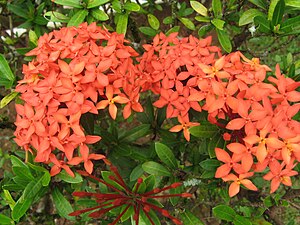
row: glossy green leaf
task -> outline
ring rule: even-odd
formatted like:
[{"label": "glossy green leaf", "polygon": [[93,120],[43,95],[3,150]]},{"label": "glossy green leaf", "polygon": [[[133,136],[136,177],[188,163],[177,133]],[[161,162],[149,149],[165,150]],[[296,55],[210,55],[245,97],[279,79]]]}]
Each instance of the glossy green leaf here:
[{"label": "glossy green leaf", "polygon": [[[134,213],[134,208],[131,204],[130,206],[127,210],[122,216],[121,218],[121,222],[123,222],[129,219]],[[123,212],[128,205],[126,204],[122,206],[120,210],[120,213]]]},{"label": "glossy green leaf", "polygon": [[291,32],[297,30],[299,30],[300,28],[300,15],[295,17],[294,17],[284,20],[284,22],[282,23],[280,27],[280,31],[285,32]]},{"label": "glossy green leaf", "polygon": [[42,177],[42,186],[46,187],[47,186],[48,186],[51,180],[51,176],[49,172],[47,170],[47,173],[46,171]]},{"label": "glossy green leaf", "polygon": [[167,24],[172,24],[173,22],[173,18],[170,16],[168,16],[163,19],[163,23],[169,25]]},{"label": "glossy green leaf", "polygon": [[95,9],[91,10],[91,15],[96,19],[100,21],[105,21],[109,19],[109,16],[103,11],[99,9]]},{"label": "glossy green leaf", "polygon": [[253,23],[255,17],[258,16],[265,16],[263,15],[265,14],[260,11],[256,9],[252,8],[253,9],[250,9],[244,12],[243,13],[240,18],[239,21],[239,26],[242,26],[248,24]]},{"label": "glossy green leaf", "polygon": [[203,16],[207,16],[208,15],[208,11],[206,7],[204,5],[197,1],[190,1],[191,7],[198,13]]},{"label": "glossy green leaf", "polygon": [[234,225],[252,225],[252,223],[249,219],[239,215],[236,215],[233,222]]},{"label": "glossy green leaf", "polygon": [[223,29],[225,22],[226,21],[219,19],[215,18],[211,20],[211,22],[217,29],[222,30],[223,30]]},{"label": "glossy green leaf", "polygon": [[270,3],[268,11],[268,16],[267,18],[270,22],[272,19],[275,8],[277,4],[280,0],[271,0]]},{"label": "glossy green leaf", "polygon": [[222,5],[221,0],[212,0],[212,7],[214,14],[215,18],[216,17],[222,16]]},{"label": "glossy green leaf", "polygon": [[31,205],[33,200],[31,199],[23,199],[21,203],[21,201],[17,201],[17,202],[12,211],[12,219],[16,221],[18,220],[24,215]]},{"label": "glossy green leaf", "polygon": [[274,10],[272,18],[272,25],[275,26],[276,26],[276,25],[281,23],[282,19],[285,9],[285,4],[284,0],[279,0]]},{"label": "glossy green leaf", "polygon": [[10,218],[2,214],[0,214],[0,217],[1,225],[10,225],[15,224],[13,220]]},{"label": "glossy green leaf", "polygon": [[226,205],[219,205],[213,208],[213,214],[216,218],[230,222],[234,221],[235,215],[236,217],[236,212],[230,207]]},{"label": "glossy green leaf", "polygon": [[158,30],[160,26],[160,23],[156,16],[155,16],[152,14],[148,14],[147,16],[149,25],[155,30]]},{"label": "glossy green leaf", "polygon": [[180,28],[180,26],[175,26],[171,28],[166,32],[166,34],[167,36],[171,34],[171,33],[178,32],[179,32]]},{"label": "glossy green leaf", "polygon": [[143,175],[144,171],[141,165],[140,164],[136,166],[132,171],[130,175],[130,181],[135,181]]},{"label": "glossy green leaf", "polygon": [[300,8],[300,1],[298,0],[285,0],[285,4],[288,6],[298,8]]},{"label": "glossy green leaf", "polygon": [[207,159],[203,161],[198,164],[204,169],[210,171],[215,171],[217,167],[219,167],[221,165],[220,161],[219,161],[215,159]]},{"label": "glossy green leaf", "polygon": [[145,185],[146,183],[146,188],[145,192],[151,191],[154,187],[156,182],[155,176],[151,175],[149,176],[145,179],[144,180]]},{"label": "glossy green leaf", "polygon": [[83,22],[85,18],[88,14],[88,11],[83,9],[84,10],[80,10],[78,11],[72,16],[67,25],[68,27],[73,26],[77,26]]},{"label": "glossy green leaf", "polygon": [[0,86],[5,86],[6,89],[11,88],[15,80],[15,77],[10,68],[7,61],[6,61],[5,57],[1,54],[0,55]]},{"label": "glossy green leaf", "polygon": [[123,187],[116,182],[110,179],[109,177],[111,176],[115,177],[115,176],[112,172],[108,171],[101,171],[101,173],[103,180],[115,187],[119,189],[120,190],[125,190],[124,187]]},{"label": "glossy green leaf", "polygon": [[29,19],[29,13],[26,6],[24,8],[24,5],[20,4],[16,5],[12,4],[7,4],[7,8],[10,9],[8,10],[19,16],[26,19]]},{"label": "glossy green leaf", "polygon": [[110,0],[89,0],[87,6],[88,9],[91,8],[97,7],[104,4],[108,3]]},{"label": "glossy green leaf", "polygon": [[194,24],[190,19],[186,18],[179,18],[180,22],[181,22],[185,25],[184,26],[191,30],[195,30],[196,29]]},{"label": "glossy green leaf", "polygon": [[225,30],[221,30],[217,29],[217,31],[218,39],[223,49],[228,53],[230,53],[232,50],[232,46],[231,41],[228,34]]},{"label": "glossy green leaf", "polygon": [[207,147],[208,153],[210,157],[211,158],[212,158],[216,157],[215,150],[216,147],[218,147],[222,149],[225,149],[226,143],[223,138],[221,134],[217,132],[213,137],[208,140],[208,145]]},{"label": "glossy green leaf", "polygon": [[11,209],[13,209],[16,203],[12,197],[9,191],[4,189],[3,191],[4,197],[5,202],[9,205]]},{"label": "glossy green leaf", "polygon": [[145,136],[149,133],[151,126],[150,124],[143,124],[141,125],[136,127],[132,129],[125,133],[125,135],[119,138],[120,141],[125,142],[131,142],[135,141],[140,138]]},{"label": "glossy green leaf", "polygon": [[208,124],[202,124],[198,126],[191,127],[189,130],[192,135],[196,137],[207,138],[213,137],[216,132],[218,132],[219,128],[215,125],[207,123]]},{"label": "glossy green leaf", "polygon": [[196,216],[191,212],[190,211],[186,209],[186,210],[183,211],[185,212],[180,213],[180,217],[184,225],[204,225],[204,223]]},{"label": "glossy green leaf", "polygon": [[60,22],[64,23],[68,22],[70,18],[67,16],[61,13],[54,11],[49,11],[44,14],[44,15],[46,18],[50,17],[49,20],[53,22]]},{"label": "glossy green leaf", "polygon": [[55,3],[61,5],[68,6],[76,8],[83,8],[82,4],[81,6],[81,1],[79,0],[54,0]]},{"label": "glossy green leaf", "polygon": [[264,10],[266,10],[268,5],[269,4],[265,1],[267,0],[250,0],[248,1],[260,8]]},{"label": "glossy green leaf", "polygon": [[131,11],[138,12],[140,10],[140,6],[136,3],[134,2],[126,1],[125,6],[124,4],[124,9],[129,10],[127,11]]},{"label": "glossy green leaf", "polygon": [[2,108],[9,104],[12,100],[16,98],[16,96],[20,93],[16,92],[14,92],[14,91],[10,93],[3,98],[1,100],[0,104],[0,108]]},{"label": "glossy green leaf", "polygon": [[141,33],[142,31],[142,33],[152,37],[156,35],[157,33],[157,31],[150,27],[140,27],[137,29],[139,29]]},{"label": "glossy green leaf", "polygon": [[24,179],[28,180],[29,182],[33,180],[34,180],[34,178],[30,172],[30,171],[25,169],[22,167],[17,166],[13,166],[12,169],[15,175],[18,176],[22,177]]},{"label": "glossy green leaf", "polygon": [[177,161],[173,153],[169,147],[161,143],[157,142],[155,144],[155,149],[157,154],[161,161],[171,168],[174,169],[176,169],[178,166]]},{"label": "glossy green leaf", "polygon": [[152,161],[149,161],[142,164],[142,166],[143,170],[148,173],[153,175],[160,176],[171,176],[171,174],[169,170],[167,168],[160,164],[156,162]]},{"label": "glossy green leaf", "polygon": [[71,205],[68,201],[60,191],[56,186],[52,192],[52,196],[55,207],[57,211],[60,216],[69,220],[76,220],[76,217],[69,216],[70,213],[74,211]]},{"label": "glossy green leaf", "polygon": [[199,38],[200,37],[202,37],[207,36],[205,35],[215,27],[211,24],[207,25],[205,25],[200,27],[198,31]]},{"label": "glossy green leaf", "polygon": [[258,16],[254,18],[254,21],[257,26],[258,24],[258,28],[260,32],[267,33],[271,33],[270,25],[270,21],[268,21],[265,17],[259,16]]},{"label": "glossy green leaf", "polygon": [[29,171],[29,169],[27,165],[21,160],[17,157],[13,155],[10,156],[10,157],[12,165],[13,166],[18,166],[23,168]]},{"label": "glossy green leaf", "polygon": [[196,15],[195,20],[196,20],[200,22],[210,22],[210,18],[209,17],[197,16]]},{"label": "glossy green leaf", "polygon": [[119,14],[118,19],[116,30],[116,32],[120,34],[124,34],[125,36],[127,29],[128,19],[128,15],[127,13],[125,14]]}]

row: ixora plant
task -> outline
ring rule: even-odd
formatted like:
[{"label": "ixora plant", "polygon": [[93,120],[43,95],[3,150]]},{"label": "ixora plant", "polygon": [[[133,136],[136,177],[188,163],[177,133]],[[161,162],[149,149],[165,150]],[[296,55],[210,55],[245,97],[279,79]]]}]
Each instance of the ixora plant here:
[{"label": "ixora plant", "polygon": [[[228,196],[232,197],[238,194],[242,186],[253,191],[258,191],[257,185],[249,179],[257,176],[271,182],[271,193],[275,192],[281,184],[292,186],[291,178],[299,173],[294,169],[300,160],[300,123],[292,118],[299,112],[300,94],[297,90],[299,83],[281,73],[278,65],[274,75],[269,67],[260,63],[258,58],[248,59],[240,52],[234,52],[223,56],[220,48],[211,45],[212,38],[199,39],[192,36],[179,38],[175,32],[168,35],[161,33],[155,36],[152,44],[143,45],[145,52],[140,56],[121,35],[92,24],[83,23],[77,27],[69,27],[54,31],[39,38],[37,47],[26,54],[35,58],[23,67],[24,78],[18,82],[16,89],[22,102],[16,105],[17,116],[16,121],[15,142],[25,150],[28,161],[30,151],[35,162],[45,163],[50,170],[50,176],[59,176],[65,170],[75,181],[80,174],[95,181],[98,191],[77,187],[73,195],[77,197],[93,197],[97,204],[74,211],[59,211],[68,218],[89,212],[89,217],[111,221],[111,225],[131,219],[132,224],[160,224],[160,219],[156,216],[155,211],[177,224],[190,224],[191,219],[200,224],[195,216],[186,213],[181,216],[183,223],[162,207],[166,199],[174,197],[192,197],[191,193],[185,193],[178,179],[163,181],[162,176],[169,176],[179,171],[180,166],[174,152],[166,145],[155,141],[164,135],[169,136],[176,132],[182,132],[187,143],[200,138],[199,145],[204,144],[203,138],[207,138],[207,129],[217,130],[224,140],[222,146],[216,145],[210,150],[212,158],[216,157],[219,162],[214,170],[214,177],[230,183]],[[142,166],[135,169],[136,174],[132,175],[129,184],[121,175],[109,154],[94,146],[101,146],[105,131],[101,136],[90,131],[86,123],[87,115],[92,115],[92,123],[97,125],[105,119],[122,128],[126,122],[117,113],[122,110],[123,118],[132,121],[136,114],[142,113],[146,107],[154,110],[153,105],[158,116],[164,121],[162,108],[166,109],[165,116],[169,123],[164,124],[171,133],[166,130],[151,137],[149,126],[146,131],[141,133],[135,132],[123,139],[135,141],[139,138],[144,138],[142,145],[153,145],[160,161],[168,167],[153,161],[144,162]],[[100,167],[106,166],[111,171],[102,171],[102,180],[93,174],[97,168],[94,164]],[[51,178],[41,175],[41,187],[49,184]],[[165,187],[155,187],[155,180],[160,180]],[[23,163],[15,160],[14,167],[24,167]],[[110,118],[100,117],[107,108]],[[38,168],[29,162],[26,170]],[[19,220],[21,213],[16,211],[13,215]],[[153,104],[146,101],[146,95],[153,99]],[[76,172],[82,163],[85,170]],[[32,201],[20,210],[28,209]],[[41,167],[41,174],[47,174],[45,169]],[[229,221],[239,220],[238,215]],[[161,195],[156,195],[165,191],[171,192]],[[180,124],[176,125],[175,117]]]}]

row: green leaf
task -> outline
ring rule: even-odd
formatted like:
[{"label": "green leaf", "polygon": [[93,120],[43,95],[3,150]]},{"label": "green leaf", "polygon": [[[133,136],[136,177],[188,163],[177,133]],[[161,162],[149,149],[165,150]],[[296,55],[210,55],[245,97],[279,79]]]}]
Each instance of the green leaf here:
[{"label": "green leaf", "polygon": [[45,17],[49,17],[51,18],[47,19],[53,22],[59,22],[66,23],[68,22],[70,18],[67,16],[61,13],[54,11],[49,11],[44,14]]},{"label": "green leaf", "polygon": [[239,215],[236,215],[233,222],[234,225],[252,225],[251,221],[249,219]]},{"label": "green leaf", "polygon": [[120,141],[125,142],[132,142],[142,137],[143,137],[149,133],[151,126],[150,124],[143,124],[141,125],[136,127],[132,129],[127,132],[126,132],[124,136],[119,138]]},{"label": "green leaf", "polygon": [[19,5],[7,4],[7,8],[10,9],[8,10],[19,16],[26,19],[29,19],[29,13],[26,6],[21,4],[22,5]]},{"label": "green leaf", "polygon": [[184,210],[184,212],[180,213],[180,216],[182,221],[184,225],[204,225],[204,223],[197,218],[199,217],[197,217],[188,210],[186,210],[188,209]]},{"label": "green leaf", "polygon": [[180,28],[180,26],[175,26],[171,28],[166,32],[167,37],[168,36],[172,33],[177,32],[179,32]]},{"label": "green leaf", "polygon": [[[127,210],[123,215],[121,218],[121,222],[123,222],[129,219],[134,213],[134,208],[131,204],[130,206]],[[128,205],[126,204],[122,206],[120,212],[120,213],[123,212]]]},{"label": "green leaf", "polygon": [[101,171],[101,173],[103,180],[115,187],[119,189],[120,190],[124,190],[124,187],[123,187],[116,182],[110,179],[109,176],[111,176],[115,177],[115,176],[112,172],[108,171]]},{"label": "green leaf", "polygon": [[186,27],[191,30],[195,30],[196,29],[194,24],[190,19],[186,18],[179,18],[179,19],[185,26]]},{"label": "green leaf", "polygon": [[134,2],[126,1],[125,6],[124,4],[124,9],[129,10],[127,11],[131,11],[138,12],[140,10],[140,6],[136,3]]},{"label": "green leaf", "polygon": [[191,127],[189,130],[192,135],[196,137],[207,138],[213,137],[215,134],[215,133],[219,131],[219,128],[215,125],[207,123],[208,124],[202,124],[198,126]]},{"label": "green leaf", "polygon": [[266,1],[264,0],[250,0],[248,1],[255,5],[265,10],[267,9],[267,5],[268,5]]},{"label": "green leaf", "polygon": [[42,177],[42,186],[46,187],[47,186],[48,186],[51,180],[51,176],[49,172],[47,170],[47,173],[46,171]]},{"label": "green leaf", "polygon": [[209,154],[210,158],[212,158],[216,157],[215,150],[216,147],[218,147],[222,149],[224,149],[226,145],[226,143],[223,138],[223,137],[220,133],[216,133],[213,137],[214,138],[210,138],[209,141],[207,149]]},{"label": "green leaf", "polygon": [[218,39],[223,49],[228,53],[230,53],[232,50],[232,46],[231,41],[227,32],[226,31],[217,29],[217,31]]},{"label": "green leaf", "polygon": [[85,18],[88,14],[88,11],[83,9],[84,10],[80,10],[78,11],[72,16],[67,25],[69,27],[73,26],[77,26],[83,22]]},{"label": "green leaf", "polygon": [[87,7],[88,9],[92,8],[105,4],[109,2],[111,0],[89,0],[88,3]]},{"label": "green leaf", "polygon": [[125,36],[127,29],[128,19],[128,15],[127,13],[125,14],[119,14],[118,19],[116,30],[116,32],[120,34],[124,34]]},{"label": "green leaf", "polygon": [[221,165],[220,161],[219,161],[215,159],[207,159],[203,161],[198,164],[204,169],[210,171],[216,171],[216,168],[220,166]]},{"label": "green leaf", "polygon": [[260,11],[256,9],[252,8],[253,9],[250,9],[244,12],[241,16],[239,20],[239,26],[242,26],[248,24],[253,23],[255,17],[258,16],[265,16],[263,15],[265,14]]},{"label": "green leaf", "polygon": [[273,26],[277,26],[276,25],[281,23],[285,8],[285,4],[284,0],[279,0],[274,10],[274,12],[272,18],[272,22],[271,22]]},{"label": "green leaf", "polygon": [[167,25],[170,24],[174,23],[173,22],[173,18],[170,16],[168,16],[163,19],[163,23]]},{"label": "green leaf", "polygon": [[24,190],[23,194],[21,196],[16,203],[12,211],[12,217],[14,220],[18,220],[24,215],[31,205],[34,199],[38,194],[40,191],[42,187],[42,182],[43,178],[42,177],[37,180],[34,180],[29,183],[28,184]]},{"label": "green leaf", "polygon": [[63,170],[57,175],[56,176],[56,177],[68,183],[81,183],[83,180],[81,175],[76,172],[74,173],[75,175],[75,177],[71,177],[65,170]]},{"label": "green leaf", "polygon": [[11,209],[13,209],[13,207],[14,207],[16,203],[12,197],[9,191],[4,189],[3,191],[4,195],[4,199],[6,203],[10,206]]},{"label": "green leaf", "polygon": [[146,183],[146,188],[145,192],[149,192],[150,191],[154,188],[156,181],[155,176],[151,175],[149,176],[145,179],[144,180],[145,185]]},{"label": "green leaf", "polygon": [[139,164],[139,165],[136,166],[132,171],[130,175],[130,181],[135,181],[140,177],[143,175],[144,171],[142,167],[143,166]]},{"label": "green leaf", "polygon": [[56,208],[58,213],[60,216],[65,218],[69,220],[76,220],[76,218],[68,215],[74,211],[71,205],[60,191],[56,186],[52,192],[52,197]]},{"label": "green leaf", "polygon": [[12,164],[12,166],[18,166],[23,168],[29,171],[29,169],[27,165],[17,157],[13,155],[10,156],[10,157]]},{"label": "green leaf", "polygon": [[190,1],[191,7],[198,13],[203,16],[207,16],[208,15],[208,11],[206,7],[202,4],[200,2],[194,1]]},{"label": "green leaf", "polygon": [[23,201],[21,202],[17,201],[17,202],[12,211],[12,216],[13,220],[17,221],[18,220],[24,215],[31,205],[33,200],[31,199],[23,199]]},{"label": "green leaf", "polygon": [[171,176],[171,174],[168,170],[167,168],[166,168],[162,165],[156,162],[152,161],[149,161],[142,164],[142,166],[143,170],[148,173],[153,175],[160,176]]},{"label": "green leaf", "polygon": [[109,16],[103,11],[99,9],[95,9],[91,10],[91,15],[96,19],[100,21],[105,21],[109,19]]},{"label": "green leaf", "polygon": [[197,16],[196,15],[195,20],[196,20],[200,22],[210,22],[210,18],[209,17]]},{"label": "green leaf", "polygon": [[36,47],[38,43],[38,37],[36,33],[32,30],[30,30],[29,33],[29,40],[32,44],[33,43]]},{"label": "green leaf", "polygon": [[234,221],[235,215],[236,217],[236,212],[230,207],[226,205],[219,205],[213,208],[213,215],[219,219],[224,220],[230,222]]},{"label": "green leaf", "polygon": [[58,4],[66,6],[68,6],[76,8],[83,8],[83,7],[80,2],[82,1],[79,0],[54,0],[55,3]]},{"label": "green leaf", "polygon": [[148,14],[147,16],[149,25],[155,30],[158,30],[160,26],[160,23],[156,16],[155,16],[152,14]]},{"label": "green leaf", "polygon": [[5,86],[6,89],[11,88],[15,80],[15,77],[10,68],[5,58],[1,53],[0,55],[0,86]]},{"label": "green leaf", "polygon": [[15,224],[13,220],[10,218],[2,214],[0,214],[0,217],[1,225],[4,225]]},{"label": "green leaf", "polygon": [[212,0],[212,7],[214,14],[215,18],[216,17],[222,16],[222,5],[221,0]]},{"label": "green leaf", "polygon": [[161,160],[164,163],[168,166],[173,169],[176,169],[178,166],[176,159],[173,153],[169,147],[161,143],[157,142],[155,144],[155,149],[158,156]]},{"label": "green leaf", "polygon": [[27,180],[30,182],[30,181],[34,180],[34,178],[30,172],[30,171],[25,169],[22,167],[17,166],[13,166],[12,169],[15,175]]},{"label": "green leaf", "polygon": [[223,29],[225,22],[226,21],[222,21],[224,20],[214,18],[214,19],[211,20],[211,22],[217,29],[222,30],[223,30]]},{"label": "green leaf", "polygon": [[271,21],[273,16],[274,11],[277,4],[280,0],[271,0],[270,3],[268,11],[268,20]]},{"label": "green leaf", "polygon": [[299,16],[293,17],[286,20],[282,23],[280,27],[280,31],[285,32],[291,32],[295,30],[300,29],[300,14]]},{"label": "green leaf", "polygon": [[254,18],[254,23],[259,26],[258,29],[260,32],[267,33],[271,33],[270,25],[270,21],[266,19],[267,18],[260,16],[258,16]]},{"label": "green leaf", "polygon": [[14,91],[10,93],[3,98],[1,100],[0,104],[0,108],[2,108],[9,104],[12,100],[16,98],[16,97],[19,93]]},{"label": "green leaf", "polygon": [[143,33],[147,35],[152,37],[156,35],[157,33],[157,31],[150,27],[139,27],[138,29]]},{"label": "green leaf", "polygon": [[199,37],[201,37],[205,36],[208,32],[212,30],[214,26],[211,24],[207,25],[205,25],[200,27],[198,31],[198,33]]},{"label": "green leaf", "polygon": [[288,6],[298,8],[300,8],[300,1],[298,0],[285,0],[285,4]]}]

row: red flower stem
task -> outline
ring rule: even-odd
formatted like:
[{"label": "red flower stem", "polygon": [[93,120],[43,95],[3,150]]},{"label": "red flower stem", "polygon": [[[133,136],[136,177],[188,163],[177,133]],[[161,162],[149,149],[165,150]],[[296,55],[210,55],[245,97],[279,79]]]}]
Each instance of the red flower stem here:
[{"label": "red flower stem", "polygon": [[125,182],[120,182],[117,178],[113,176],[109,176],[108,178],[112,180],[113,181],[114,181],[124,188],[127,192],[128,193],[132,193],[131,190],[127,189],[129,188],[123,183]]},{"label": "red flower stem", "polygon": [[[122,205],[115,205],[113,206],[99,210],[90,214],[89,217],[95,218],[99,218],[99,217],[112,209],[120,207]],[[99,214],[99,216],[94,216],[98,214]]]},{"label": "red flower stem", "polygon": [[182,194],[168,194],[170,195],[166,195],[154,196],[147,196],[147,198],[162,198],[177,197],[182,197]]},{"label": "red flower stem", "polygon": [[131,205],[132,204],[128,204],[127,206],[117,218],[111,223],[108,225],[115,225],[126,212],[129,208]]},{"label": "red flower stem", "polygon": [[139,219],[140,209],[140,204],[136,205],[138,206],[134,206],[135,214],[134,216],[135,218],[136,225],[140,224],[139,223]]},{"label": "red flower stem", "polygon": [[152,225],[156,225],[155,224],[151,218],[147,211],[142,208],[142,209],[149,220]]},{"label": "red flower stem", "polygon": [[125,183],[123,179],[119,173],[118,170],[115,166],[110,166],[111,171],[116,175],[119,180],[119,182],[123,183],[121,184],[123,185],[120,184],[121,186],[125,188],[125,189],[129,191],[126,184]]},{"label": "red flower stem", "polygon": [[86,212],[90,211],[100,208],[104,207],[101,205],[99,205],[97,206],[85,209],[79,210],[77,210],[69,214],[71,216],[75,216]]}]

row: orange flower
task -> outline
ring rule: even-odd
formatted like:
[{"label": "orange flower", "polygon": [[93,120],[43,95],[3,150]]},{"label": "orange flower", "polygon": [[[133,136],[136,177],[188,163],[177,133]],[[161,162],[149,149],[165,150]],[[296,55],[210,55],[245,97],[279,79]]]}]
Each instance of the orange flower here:
[{"label": "orange flower", "polygon": [[182,130],[183,130],[183,132],[184,136],[187,141],[190,141],[190,135],[189,128],[191,127],[200,125],[200,123],[194,122],[190,122],[188,116],[182,117],[180,115],[176,118],[178,118],[178,121],[182,124],[180,125],[176,125],[168,130],[171,132],[178,132]]},{"label": "orange flower", "polygon": [[230,184],[229,189],[229,196],[232,197],[239,193],[241,184],[245,186],[247,188],[253,191],[257,191],[258,190],[256,186],[248,179],[246,179],[244,178],[252,177],[254,173],[252,172],[248,172],[250,173],[239,174],[239,176],[233,175],[235,174],[230,174],[222,178],[224,182],[230,181],[234,181]]},{"label": "orange flower", "polygon": [[221,79],[224,78],[228,78],[232,76],[227,72],[223,70],[222,72],[222,70],[225,64],[225,56],[222,56],[222,57],[215,61],[214,66],[209,66],[202,63],[199,63],[198,65],[205,74],[207,74],[207,77],[214,78],[215,76]]},{"label": "orange flower", "polygon": [[105,94],[107,98],[107,100],[102,100],[96,105],[97,109],[105,109],[108,105],[109,109],[109,113],[113,120],[114,119],[115,121],[117,114],[117,108],[115,104],[116,103],[118,103],[123,104],[128,102],[129,100],[128,98],[119,96],[120,95],[113,97],[114,91],[113,86],[110,85],[106,87],[106,92]]},{"label": "orange flower", "polygon": [[271,188],[270,193],[272,193],[276,191],[280,185],[280,183],[281,183],[287,186],[292,186],[291,178],[290,177],[298,174],[299,173],[291,169],[296,165],[290,164],[284,169],[283,168],[285,167],[285,163],[281,163],[281,164],[276,160],[274,160],[269,164],[270,172],[266,174],[263,178],[266,180],[271,180]]}]

